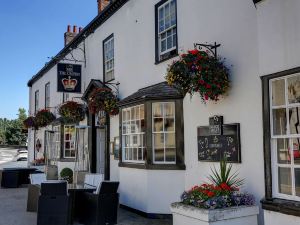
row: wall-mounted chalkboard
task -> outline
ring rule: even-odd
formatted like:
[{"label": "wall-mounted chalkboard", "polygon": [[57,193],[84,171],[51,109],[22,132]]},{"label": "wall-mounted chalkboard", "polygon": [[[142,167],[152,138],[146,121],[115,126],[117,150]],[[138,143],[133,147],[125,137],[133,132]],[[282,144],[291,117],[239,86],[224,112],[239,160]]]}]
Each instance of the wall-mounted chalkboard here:
[{"label": "wall-mounted chalkboard", "polygon": [[241,158],[240,135],[240,123],[228,124],[223,124],[223,116],[215,116],[210,118],[209,119],[209,126],[202,126],[198,127],[198,161],[213,161],[211,162],[219,161],[226,157],[228,162],[237,163],[241,163]]}]

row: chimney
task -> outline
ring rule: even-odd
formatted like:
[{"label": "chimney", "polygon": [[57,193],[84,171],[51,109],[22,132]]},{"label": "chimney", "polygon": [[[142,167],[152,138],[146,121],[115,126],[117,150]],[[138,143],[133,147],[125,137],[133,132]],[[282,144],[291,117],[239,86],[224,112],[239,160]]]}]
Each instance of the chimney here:
[{"label": "chimney", "polygon": [[98,4],[98,14],[99,14],[110,4],[111,0],[97,0]]},{"label": "chimney", "polygon": [[73,30],[71,32],[71,25],[68,25],[67,30],[67,32],[65,32],[64,37],[64,42],[65,46],[69,44],[74,38],[78,33],[77,30],[77,26],[73,26]]}]

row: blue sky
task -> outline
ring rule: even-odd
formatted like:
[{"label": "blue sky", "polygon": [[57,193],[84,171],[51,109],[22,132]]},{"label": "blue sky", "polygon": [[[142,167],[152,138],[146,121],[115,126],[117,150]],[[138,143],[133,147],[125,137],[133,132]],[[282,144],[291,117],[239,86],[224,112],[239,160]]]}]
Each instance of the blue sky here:
[{"label": "blue sky", "polygon": [[16,118],[18,108],[21,107],[28,109],[28,92],[27,81],[42,68],[49,59],[47,58],[55,55],[64,47],[64,40],[63,36],[68,24],[85,27],[97,14],[97,0],[0,0],[0,41],[1,45],[0,54],[0,118],[7,118],[11,119]]}]

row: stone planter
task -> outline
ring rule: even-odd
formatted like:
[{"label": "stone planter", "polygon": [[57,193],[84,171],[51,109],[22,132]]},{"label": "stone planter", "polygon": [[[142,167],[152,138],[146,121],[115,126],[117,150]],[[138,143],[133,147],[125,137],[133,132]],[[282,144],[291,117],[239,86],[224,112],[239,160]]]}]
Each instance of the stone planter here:
[{"label": "stone planter", "polygon": [[223,209],[208,210],[204,209],[198,208],[180,203],[171,203],[171,211],[173,215],[173,225],[257,225],[257,216],[259,212],[259,208],[256,206],[247,206],[231,207]]}]

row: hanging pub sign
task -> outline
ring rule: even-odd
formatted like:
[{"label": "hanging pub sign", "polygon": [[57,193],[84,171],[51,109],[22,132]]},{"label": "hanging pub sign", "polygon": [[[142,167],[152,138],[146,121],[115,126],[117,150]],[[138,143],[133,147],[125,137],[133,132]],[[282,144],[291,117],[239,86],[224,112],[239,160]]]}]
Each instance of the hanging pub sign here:
[{"label": "hanging pub sign", "polygon": [[57,66],[57,82],[58,80],[57,87],[57,91],[60,92],[77,93],[81,93],[81,65],[71,64],[65,64],[59,63]]},{"label": "hanging pub sign", "polygon": [[209,119],[209,126],[202,126],[198,127],[197,135],[198,137],[198,161],[210,161],[214,162],[219,161],[224,158],[226,158],[228,162],[237,163],[241,163],[241,158],[240,135],[240,123],[228,124],[223,124],[223,116],[215,116],[210,118]]}]

